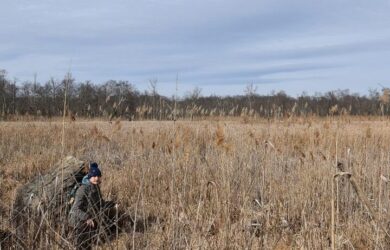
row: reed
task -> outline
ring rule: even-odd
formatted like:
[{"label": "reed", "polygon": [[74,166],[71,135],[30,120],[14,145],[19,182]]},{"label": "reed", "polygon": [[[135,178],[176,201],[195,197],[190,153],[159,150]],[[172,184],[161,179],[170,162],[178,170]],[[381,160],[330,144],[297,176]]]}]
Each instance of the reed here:
[{"label": "reed", "polygon": [[[251,117],[249,122],[243,123],[241,119],[216,118],[211,120],[193,121],[145,121],[131,122],[120,120],[112,121],[85,121],[77,120],[66,124],[64,141],[62,121],[41,121],[1,122],[0,128],[0,243],[10,238],[16,247],[19,240],[12,237],[16,229],[12,223],[10,215],[14,198],[15,189],[28,182],[40,174],[45,174],[62,155],[73,155],[77,158],[93,160],[100,163],[103,173],[102,191],[105,196],[118,201],[121,208],[141,222],[146,222],[152,217],[154,221],[141,231],[133,227],[127,231],[114,232],[116,237],[113,241],[101,242],[97,249],[153,249],[182,248],[228,249],[303,248],[307,249],[346,248],[367,249],[388,247],[389,242],[386,211],[390,206],[387,185],[390,169],[388,163],[390,148],[390,128],[386,120],[359,117],[341,118],[291,118],[287,120],[267,120]],[[70,239],[59,226],[52,223],[47,216],[43,221],[30,221],[26,244],[30,248],[45,248],[49,244],[54,248],[66,247]],[[45,232],[44,237],[37,237],[37,232]]]}]

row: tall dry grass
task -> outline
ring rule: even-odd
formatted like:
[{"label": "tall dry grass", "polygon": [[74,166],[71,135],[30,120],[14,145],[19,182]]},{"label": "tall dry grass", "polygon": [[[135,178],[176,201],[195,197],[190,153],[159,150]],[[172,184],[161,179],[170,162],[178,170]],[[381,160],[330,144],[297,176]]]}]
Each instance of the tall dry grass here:
[{"label": "tall dry grass", "polygon": [[[390,128],[387,119],[340,119],[333,117],[328,119],[291,119],[283,121],[252,120],[248,121],[209,121],[189,122],[185,121],[167,122],[95,122],[79,121],[68,123],[66,127],[65,154],[96,161],[100,164],[104,175],[102,190],[107,199],[117,200],[121,207],[140,220],[155,216],[158,220],[143,233],[134,231],[120,234],[118,240],[99,247],[106,248],[117,246],[121,249],[129,248],[168,249],[174,248],[185,249],[201,248],[212,249],[245,249],[273,248],[282,249],[295,248],[316,249],[331,248],[333,235],[335,248],[344,249],[389,248],[389,242],[385,234],[389,217],[389,189],[386,181],[390,174]],[[10,229],[9,216],[16,187],[20,186],[39,174],[43,174],[58,160],[62,152],[61,138],[62,122],[2,122],[0,128],[0,229],[4,231]],[[336,167],[336,160],[344,162],[345,171],[351,174],[355,183],[375,214],[375,219],[360,198],[346,175],[338,177],[335,183],[335,203],[331,202],[334,177],[339,171]],[[332,231],[332,204],[334,204],[334,235]]]}]

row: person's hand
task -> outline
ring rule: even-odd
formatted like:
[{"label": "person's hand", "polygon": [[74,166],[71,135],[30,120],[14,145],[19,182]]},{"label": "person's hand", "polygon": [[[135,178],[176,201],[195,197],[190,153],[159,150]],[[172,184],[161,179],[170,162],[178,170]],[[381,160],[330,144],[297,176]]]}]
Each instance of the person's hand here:
[{"label": "person's hand", "polygon": [[91,227],[94,227],[95,225],[93,220],[92,219],[88,219],[86,222],[87,225]]}]

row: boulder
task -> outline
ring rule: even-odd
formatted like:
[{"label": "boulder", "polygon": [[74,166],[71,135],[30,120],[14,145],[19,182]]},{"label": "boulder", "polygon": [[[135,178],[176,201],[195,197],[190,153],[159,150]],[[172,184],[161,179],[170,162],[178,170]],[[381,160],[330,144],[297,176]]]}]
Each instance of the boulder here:
[{"label": "boulder", "polygon": [[[36,176],[33,180],[19,188],[16,193],[12,216],[12,221],[15,228],[16,237],[30,246],[35,245],[43,239],[47,240],[47,238],[66,241],[63,235],[67,233],[67,217],[71,204],[69,204],[71,191],[77,183],[81,183],[82,178],[88,173],[89,164],[79,160],[72,156],[68,156],[53,166],[47,173]],[[52,235],[61,234],[56,237],[47,237],[47,235]]]}]

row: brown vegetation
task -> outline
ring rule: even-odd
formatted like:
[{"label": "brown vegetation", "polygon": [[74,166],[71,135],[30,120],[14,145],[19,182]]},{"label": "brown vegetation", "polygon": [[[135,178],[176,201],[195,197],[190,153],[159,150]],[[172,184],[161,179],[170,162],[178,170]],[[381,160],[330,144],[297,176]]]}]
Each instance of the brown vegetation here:
[{"label": "brown vegetation", "polygon": [[[172,248],[245,249],[271,248],[286,249],[293,248],[322,249],[332,247],[332,237],[336,248],[355,249],[389,248],[389,240],[386,235],[390,202],[387,184],[390,171],[390,133],[389,120],[333,117],[325,119],[313,119],[295,118],[271,122],[267,120],[234,121],[162,122],[145,121],[139,122],[88,122],[78,120],[65,124],[65,154],[96,161],[101,165],[104,177],[102,190],[106,198],[119,201],[120,207],[141,220],[153,217],[157,218],[150,228],[141,233],[135,231],[120,234],[119,240],[109,243],[122,249],[129,248],[168,249]],[[9,220],[16,188],[45,172],[58,161],[62,154],[61,135],[63,125],[59,122],[1,122],[0,130],[0,236],[6,238],[14,232]],[[337,165],[338,160],[343,163],[345,174],[340,174]],[[107,242],[101,248],[110,248]],[[335,229],[332,234],[332,221]]]}]

